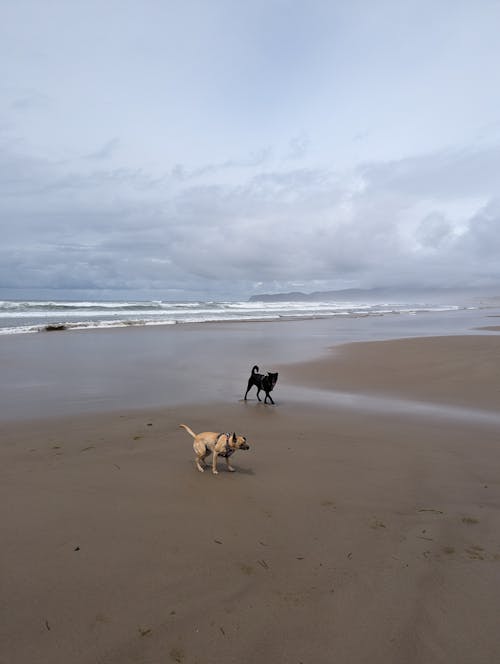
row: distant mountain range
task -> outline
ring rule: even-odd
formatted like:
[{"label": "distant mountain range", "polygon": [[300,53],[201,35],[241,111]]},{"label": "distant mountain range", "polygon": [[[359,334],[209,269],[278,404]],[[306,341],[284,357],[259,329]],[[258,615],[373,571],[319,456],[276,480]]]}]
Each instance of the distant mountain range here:
[{"label": "distant mountain range", "polygon": [[386,300],[397,301],[418,302],[418,301],[451,303],[468,301],[475,302],[484,300],[500,302],[500,287],[494,288],[489,287],[484,289],[472,288],[440,288],[428,289],[413,287],[403,289],[396,288],[350,289],[319,291],[307,293],[297,291],[282,293],[276,293],[253,295],[249,298],[249,302],[330,301],[361,301],[365,302]]}]

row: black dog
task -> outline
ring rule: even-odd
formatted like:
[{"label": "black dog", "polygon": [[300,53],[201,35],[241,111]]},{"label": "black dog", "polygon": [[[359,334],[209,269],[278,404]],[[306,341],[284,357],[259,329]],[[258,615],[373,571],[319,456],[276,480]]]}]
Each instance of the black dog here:
[{"label": "black dog", "polygon": [[248,381],[247,389],[244,398],[245,401],[249,391],[254,384],[257,388],[257,397],[259,401],[261,401],[259,394],[262,389],[266,395],[264,401],[265,404],[268,398],[274,406],[274,402],[269,393],[274,389],[278,379],[278,373],[267,372],[266,375],[258,373],[259,369],[256,364],[252,369],[251,375]]}]

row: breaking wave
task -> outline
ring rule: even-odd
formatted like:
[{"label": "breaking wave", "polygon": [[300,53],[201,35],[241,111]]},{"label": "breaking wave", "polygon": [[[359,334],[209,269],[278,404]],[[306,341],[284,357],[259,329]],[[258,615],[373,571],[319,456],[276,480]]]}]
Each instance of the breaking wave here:
[{"label": "breaking wave", "polygon": [[14,334],[53,331],[194,323],[315,318],[325,318],[339,316],[376,316],[401,314],[414,315],[420,312],[457,310],[463,308],[457,305],[440,305],[385,302],[375,303],[366,303],[342,301],[334,302],[313,302],[309,301],[277,302],[214,301],[172,302],[156,300],[148,301],[22,301],[2,300],[0,304],[0,334]]}]

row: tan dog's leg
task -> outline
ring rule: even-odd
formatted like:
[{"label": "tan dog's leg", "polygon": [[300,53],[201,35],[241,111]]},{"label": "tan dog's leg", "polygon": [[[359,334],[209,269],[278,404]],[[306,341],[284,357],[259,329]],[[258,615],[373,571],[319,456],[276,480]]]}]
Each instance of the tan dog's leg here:
[{"label": "tan dog's leg", "polygon": [[212,470],[213,474],[218,474],[217,465],[217,460],[218,454],[214,448],[213,455],[212,466]]},{"label": "tan dog's leg", "polygon": [[196,455],[195,462],[197,467],[200,472],[204,472],[204,468],[206,467],[205,458],[211,453],[207,448],[204,443],[197,438],[196,437],[193,446]]},{"label": "tan dog's leg", "polygon": [[205,456],[197,456],[195,460],[196,465],[197,467],[200,472],[204,472],[204,469],[206,466],[204,462]]},{"label": "tan dog's leg", "polygon": [[227,469],[229,472],[235,472],[235,468],[230,465],[230,462],[228,457],[226,457],[226,461]]}]

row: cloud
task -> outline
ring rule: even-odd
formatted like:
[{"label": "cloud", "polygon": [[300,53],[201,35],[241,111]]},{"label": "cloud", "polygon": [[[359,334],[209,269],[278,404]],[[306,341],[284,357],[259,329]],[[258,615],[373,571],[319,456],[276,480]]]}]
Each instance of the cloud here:
[{"label": "cloud", "polygon": [[417,241],[424,247],[434,251],[439,251],[445,243],[451,240],[452,232],[452,224],[448,221],[443,213],[438,212],[434,212],[425,216],[421,221],[416,230],[415,236]]},{"label": "cloud", "polygon": [[266,147],[243,158],[237,159],[231,159],[218,163],[209,164],[190,170],[186,168],[181,164],[176,164],[171,171],[171,176],[180,181],[185,181],[197,179],[207,176],[216,175],[222,172],[226,172],[243,169],[254,169],[264,166],[270,159],[272,152],[271,147]]},{"label": "cloud", "polygon": [[304,132],[292,138],[289,143],[288,150],[285,156],[285,159],[296,160],[304,158],[307,154],[310,144],[310,140]]},{"label": "cloud", "polygon": [[490,271],[494,274],[498,274],[499,271],[497,265],[500,246],[500,198],[493,198],[470,219],[466,232],[461,235],[457,240],[457,247],[465,260],[470,254],[475,258],[484,273]]},{"label": "cloud", "polygon": [[50,100],[49,96],[37,90],[31,89],[16,89],[11,91],[11,99],[9,107],[16,112],[35,110],[48,107]]},{"label": "cloud", "polygon": [[246,158],[199,169],[198,176],[180,177],[174,173],[154,177],[141,169],[103,168],[81,171],[81,160],[73,163],[52,162],[4,149],[0,157],[0,212],[3,230],[0,251],[0,288],[17,288],[154,290],[199,295],[244,297],[254,290],[293,289],[300,282],[304,291],[348,285],[367,287],[394,285],[448,286],[499,283],[500,205],[490,172],[500,153],[493,145],[481,151],[477,148],[430,153],[396,161],[365,164],[344,172],[319,167],[287,168],[285,162],[272,164],[255,156],[254,173],[242,167]]},{"label": "cloud", "polygon": [[84,156],[85,159],[94,159],[98,160],[107,159],[114,155],[119,147],[120,143],[119,139],[115,137],[106,142],[102,147],[95,151]]},{"label": "cloud", "polygon": [[398,191],[413,197],[425,196],[441,199],[492,194],[498,187],[498,172],[500,172],[500,144],[448,149],[393,161],[363,164],[358,168],[361,175],[373,189],[379,190]]},{"label": "cloud", "polygon": [[150,3],[146,12],[140,2],[4,3],[0,10],[0,64],[3,82],[0,88],[0,288],[119,289],[243,297],[255,290],[316,290],[341,286],[500,284],[498,174],[500,170],[499,89],[495,82],[499,50],[497,30],[500,5],[492,0],[480,5],[450,2],[300,3],[290,1]]}]

